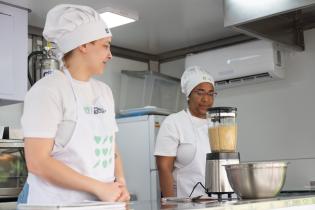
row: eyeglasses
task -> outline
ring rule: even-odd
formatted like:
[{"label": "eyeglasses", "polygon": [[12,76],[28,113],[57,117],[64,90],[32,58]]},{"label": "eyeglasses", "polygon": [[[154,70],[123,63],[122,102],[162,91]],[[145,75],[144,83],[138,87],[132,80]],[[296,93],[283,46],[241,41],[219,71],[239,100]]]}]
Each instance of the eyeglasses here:
[{"label": "eyeglasses", "polygon": [[196,91],[191,91],[197,94],[198,96],[203,97],[207,96],[211,97],[215,97],[217,94],[217,92],[207,92],[200,90],[194,90]]}]

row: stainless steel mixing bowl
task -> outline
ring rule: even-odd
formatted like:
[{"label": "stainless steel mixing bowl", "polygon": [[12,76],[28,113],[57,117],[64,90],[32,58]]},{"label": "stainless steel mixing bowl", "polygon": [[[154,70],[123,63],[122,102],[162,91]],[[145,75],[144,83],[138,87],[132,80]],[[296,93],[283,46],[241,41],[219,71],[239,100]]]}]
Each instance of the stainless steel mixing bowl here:
[{"label": "stainless steel mixing bowl", "polygon": [[238,164],[226,165],[225,167],[230,184],[235,193],[242,198],[248,199],[265,198],[275,197],[279,193],[283,186],[285,181],[288,162],[250,162],[248,163],[242,163]]}]

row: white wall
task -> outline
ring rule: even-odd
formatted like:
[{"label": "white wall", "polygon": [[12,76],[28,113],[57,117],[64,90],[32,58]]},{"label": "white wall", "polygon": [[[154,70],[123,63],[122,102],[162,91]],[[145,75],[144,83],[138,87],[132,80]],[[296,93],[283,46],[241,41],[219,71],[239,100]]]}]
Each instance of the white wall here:
[{"label": "white wall", "polygon": [[226,106],[234,106],[238,107],[239,134],[239,149],[243,158],[247,160],[254,160],[315,157],[315,153],[313,148],[315,148],[315,125],[314,121],[315,117],[315,113],[313,109],[315,106],[315,97],[314,93],[315,85],[314,81],[315,77],[314,61],[315,55],[315,30],[311,31],[307,31],[305,35],[306,49],[304,52],[297,52],[290,55],[285,65],[287,70],[285,79],[253,85],[244,86],[231,89],[226,89],[220,92],[215,105]]},{"label": "white wall", "polygon": [[167,75],[175,77],[180,79],[183,72],[185,68],[185,59],[183,58],[184,59],[180,59],[160,64],[160,72]]},{"label": "white wall", "polygon": [[[246,161],[287,159],[290,161],[285,189],[290,190],[303,190],[305,185],[309,185],[309,181],[315,180],[315,72],[315,29],[305,32],[306,51],[302,52],[296,52],[290,54],[286,63],[286,77],[284,80],[268,82],[259,84],[237,87],[220,91],[218,96],[215,100],[215,106],[234,106],[238,108],[238,123],[239,127],[238,142],[238,150],[241,154],[241,160]],[[161,65],[164,72],[175,71],[171,73],[177,75],[184,69],[184,63],[182,59]]]},{"label": "white wall", "polygon": [[[185,59],[183,58],[184,59],[180,59],[168,62],[162,63],[160,65],[160,72],[167,75],[178,78],[180,79],[185,69]],[[187,107],[186,102],[187,104],[186,100],[185,95],[181,93],[179,100],[179,102],[178,111],[183,109]]]},{"label": "white wall", "polygon": [[303,52],[297,52],[290,55],[286,63],[286,78],[283,80],[222,90],[216,101],[216,105],[225,106],[234,106],[238,107],[239,136],[238,149],[241,154],[241,159],[246,161],[253,160],[262,160],[289,159],[290,163],[288,170],[287,184],[286,189],[303,189],[303,186],[309,185],[309,181],[315,180],[315,114],[314,110],[315,106],[315,85],[314,81],[315,77],[315,30],[310,30],[305,33],[306,50]]}]

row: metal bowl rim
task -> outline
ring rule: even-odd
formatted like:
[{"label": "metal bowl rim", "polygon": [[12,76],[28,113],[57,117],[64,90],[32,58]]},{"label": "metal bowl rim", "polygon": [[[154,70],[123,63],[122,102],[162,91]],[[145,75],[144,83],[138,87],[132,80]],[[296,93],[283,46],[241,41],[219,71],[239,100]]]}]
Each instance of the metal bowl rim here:
[{"label": "metal bowl rim", "polygon": [[232,164],[224,165],[226,169],[232,169],[249,168],[278,168],[276,167],[282,168],[287,167],[288,163],[289,162],[281,161],[269,161],[267,162],[245,162],[237,164]]}]

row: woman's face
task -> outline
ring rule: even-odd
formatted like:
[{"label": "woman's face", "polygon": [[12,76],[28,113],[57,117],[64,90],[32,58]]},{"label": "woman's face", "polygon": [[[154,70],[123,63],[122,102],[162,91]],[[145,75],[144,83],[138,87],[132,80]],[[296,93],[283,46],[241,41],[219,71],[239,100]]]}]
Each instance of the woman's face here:
[{"label": "woman's face", "polygon": [[211,107],[212,107],[214,100],[214,96],[215,94],[213,85],[207,82],[204,82],[195,87],[191,92],[189,96],[189,99],[188,103],[190,111],[193,115],[200,118],[204,118],[206,117],[207,109]]},{"label": "woman's face", "polygon": [[86,62],[90,71],[92,75],[98,75],[102,74],[106,66],[108,60],[109,61],[112,57],[112,55],[110,49],[111,41],[111,37],[107,37],[92,42],[87,44],[86,47],[87,52],[86,55]]}]

